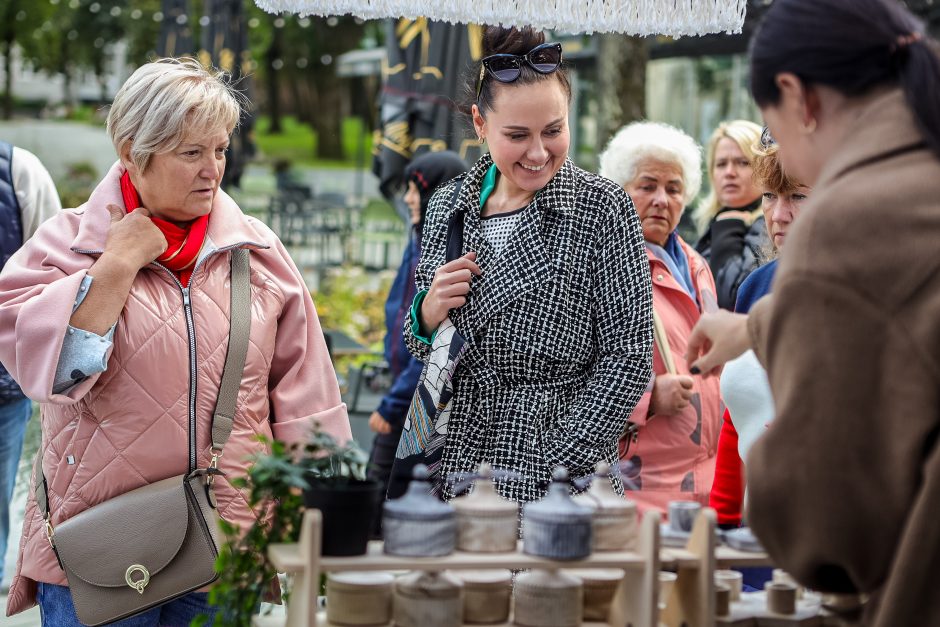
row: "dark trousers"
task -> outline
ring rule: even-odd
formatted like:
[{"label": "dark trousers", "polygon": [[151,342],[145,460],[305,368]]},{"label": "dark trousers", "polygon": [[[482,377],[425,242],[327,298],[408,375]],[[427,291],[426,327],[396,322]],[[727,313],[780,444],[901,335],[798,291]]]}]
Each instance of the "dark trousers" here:
[{"label": "dark trousers", "polygon": [[[383,485],[379,496],[384,502],[387,492],[392,468],[402,431],[404,425],[394,426],[389,434],[377,434],[373,440],[372,448],[370,454],[368,472],[368,478],[379,482]],[[373,536],[381,539],[381,516],[377,516]]]}]

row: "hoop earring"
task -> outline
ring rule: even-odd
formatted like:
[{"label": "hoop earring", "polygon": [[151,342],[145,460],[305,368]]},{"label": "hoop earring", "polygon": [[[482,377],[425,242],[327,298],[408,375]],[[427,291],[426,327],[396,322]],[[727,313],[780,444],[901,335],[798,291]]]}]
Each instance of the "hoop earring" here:
[{"label": "hoop earring", "polygon": [[485,137],[481,136],[479,137],[478,138],[478,143],[482,145],[485,141]]}]

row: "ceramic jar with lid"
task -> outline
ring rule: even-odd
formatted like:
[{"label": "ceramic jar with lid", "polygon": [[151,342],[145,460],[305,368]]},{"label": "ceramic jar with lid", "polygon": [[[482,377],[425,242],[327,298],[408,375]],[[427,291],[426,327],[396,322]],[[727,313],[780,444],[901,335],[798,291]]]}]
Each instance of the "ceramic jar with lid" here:
[{"label": "ceramic jar with lid", "polygon": [[549,487],[547,496],[540,501],[525,503],[523,511],[523,553],[558,560],[576,560],[584,558],[591,554],[592,534],[592,517],[591,510],[575,503],[569,493],[569,484],[567,471],[560,467],[555,470],[552,483]]},{"label": "ceramic jar with lid", "polygon": [[395,583],[393,618],[397,627],[463,627],[463,593],[462,582],[446,572],[428,572],[420,571],[400,576]]},{"label": "ceramic jar with lid", "polygon": [[392,617],[392,605],[394,578],[391,574],[379,572],[338,572],[329,574],[327,578],[327,620],[331,625],[360,627],[364,626],[387,625]]},{"label": "ceramic jar with lid", "polygon": [[517,576],[514,588],[514,624],[524,627],[577,627],[581,624],[583,599],[581,579],[557,570],[543,570],[537,569]]},{"label": "ceramic jar with lid", "polygon": [[450,502],[456,511],[458,535],[457,534],[457,548],[464,551],[489,553],[515,551],[518,539],[518,504],[503,498],[496,491],[491,467],[487,464],[482,464],[479,471],[479,479],[475,482],[473,491],[467,496],[454,499]]},{"label": "ceramic jar with lid", "polygon": [[456,540],[456,521],[454,508],[441,501],[430,493],[427,466],[419,465],[415,467],[413,478],[406,492],[401,498],[385,502],[383,520],[384,550],[387,554],[412,557],[432,557],[448,555],[454,551]]},{"label": "ceramic jar with lid", "polygon": [[583,610],[582,617],[583,621],[591,621],[604,622],[608,621],[611,605],[620,583],[625,575],[625,571],[618,569],[586,569],[582,570],[569,570],[564,572],[580,579],[583,587]]},{"label": "ceramic jar with lid", "polygon": [[637,511],[636,504],[615,492],[609,479],[610,467],[605,461],[597,464],[597,475],[588,492],[574,498],[575,502],[592,510],[593,524],[593,550],[598,551],[624,551],[635,550],[638,532]]},{"label": "ceramic jar with lid", "polygon": [[512,590],[512,572],[502,568],[501,570],[463,571],[457,571],[452,574],[463,582],[464,602],[464,624],[498,624],[505,623],[509,618]]}]

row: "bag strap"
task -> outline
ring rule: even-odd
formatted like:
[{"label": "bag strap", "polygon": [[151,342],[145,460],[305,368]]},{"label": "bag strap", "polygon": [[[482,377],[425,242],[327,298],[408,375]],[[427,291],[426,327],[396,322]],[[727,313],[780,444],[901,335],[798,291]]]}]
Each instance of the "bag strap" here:
[{"label": "bag strap", "polygon": [[248,249],[237,248],[232,251],[231,260],[231,297],[230,328],[228,348],[212,423],[212,453],[217,462],[216,454],[220,456],[232,430],[238,394],[242,379],[249,341],[251,319],[250,302],[250,262]]},{"label": "bag strap", "polygon": [[654,342],[666,369],[668,374],[675,375],[678,371],[675,365],[664,324],[654,309],[653,311],[654,333]]},{"label": "bag strap", "polygon": [[[237,248],[231,252],[231,299],[229,343],[216,406],[212,421],[212,460],[210,467],[215,468],[224,447],[231,434],[238,392],[242,378],[249,340],[251,318],[250,311],[250,254],[247,249]],[[43,450],[41,448],[38,459],[38,467],[34,489],[37,505],[46,525],[46,532],[51,544],[54,535],[49,512],[46,478],[42,469]]]},{"label": "bag strap", "polygon": [[463,240],[464,212],[456,209],[456,202],[464,180],[462,177],[458,178],[451,197],[451,205],[454,209],[448,222],[445,258],[445,263],[448,263],[463,256]]}]

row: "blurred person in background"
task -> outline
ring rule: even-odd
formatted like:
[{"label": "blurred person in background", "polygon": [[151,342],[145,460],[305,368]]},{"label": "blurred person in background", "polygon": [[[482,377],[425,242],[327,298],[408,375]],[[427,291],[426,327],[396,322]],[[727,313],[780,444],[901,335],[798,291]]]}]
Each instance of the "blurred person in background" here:
[{"label": "blurred person in background", "polygon": [[[11,256],[35,233],[41,223],[52,217],[61,210],[60,200],[51,177],[38,158],[29,151],[0,140],[0,271]],[[6,590],[4,579],[4,560],[10,532],[10,508],[27,424],[32,412],[31,402],[4,367],[0,363],[0,589]]]},{"label": "blurred person in background", "polygon": [[753,445],[747,458],[748,522],[775,563],[815,591],[866,595],[860,624],[873,627],[940,624],[940,598],[934,592],[935,575],[940,569],[940,328],[940,278],[937,240],[940,218],[940,56],[923,23],[894,0],[775,0],[753,37],[750,52],[752,94],[778,147],[784,171],[813,188],[812,196],[788,234],[771,293],[755,303],[747,316],[726,312],[702,318],[690,339],[689,356],[695,369],[710,373],[751,346],[768,372],[777,417]]},{"label": "blurred person in background", "polygon": [[369,427],[376,433],[370,454],[369,477],[383,484],[382,496],[386,492],[392,467],[405,419],[424,364],[409,353],[403,338],[404,323],[415,296],[415,271],[420,257],[422,232],[429,201],[438,187],[466,171],[466,164],[457,153],[449,151],[423,153],[409,163],[404,174],[407,185],[404,200],[410,211],[411,235],[385,305],[386,329],[384,354],[392,377],[392,384],[379,405],[369,418]]},{"label": "blurred person in background", "polygon": [[[773,402],[766,373],[752,350],[725,365],[721,377],[722,398],[728,408],[724,413],[718,448],[715,479],[710,496],[710,504],[717,512],[719,525],[728,528],[741,526],[744,495],[744,469],[742,461],[753,443],[764,431],[773,418]],[[755,302],[771,291],[771,285],[787,235],[801,211],[811,189],[786,173],[780,164],[778,148],[766,128],[754,156],[754,179],[763,191],[761,207],[772,243],[771,260],[751,273],[739,289],[735,312],[746,314]]]},{"label": "blurred person in background", "polygon": [[628,462],[626,487],[629,498],[637,502],[641,512],[656,511],[665,515],[669,500],[696,500],[704,504],[711,489],[720,421],[720,403],[717,379],[692,376],[684,360],[686,341],[702,311],[716,310],[715,283],[706,261],[680,237],[676,230],[686,205],[697,195],[701,184],[701,148],[690,136],[669,125],[638,121],[619,130],[600,156],[600,174],[619,184],[630,195],[640,219],[651,277],[656,328],[652,378],[630,418],[631,428],[619,443],[620,460]]},{"label": "blurred person in background", "polygon": [[701,236],[695,247],[708,262],[716,282],[719,308],[733,309],[738,289],[746,277],[760,264],[762,252],[769,244],[762,214],[760,209],[761,191],[753,180],[753,148],[760,139],[761,128],[752,122],[743,119],[721,123],[710,138],[706,150],[706,164],[712,190],[694,211],[694,221]]}]

